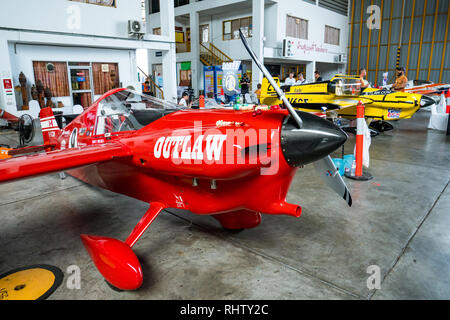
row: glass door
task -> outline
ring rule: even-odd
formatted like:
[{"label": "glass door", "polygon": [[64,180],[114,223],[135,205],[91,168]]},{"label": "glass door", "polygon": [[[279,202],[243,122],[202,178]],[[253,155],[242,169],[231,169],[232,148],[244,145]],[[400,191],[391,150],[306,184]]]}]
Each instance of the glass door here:
[{"label": "glass door", "polygon": [[71,90],[71,94],[73,101],[73,105],[80,105],[85,109],[89,107],[93,102],[93,89],[91,73],[91,66],[69,66],[70,76]]}]

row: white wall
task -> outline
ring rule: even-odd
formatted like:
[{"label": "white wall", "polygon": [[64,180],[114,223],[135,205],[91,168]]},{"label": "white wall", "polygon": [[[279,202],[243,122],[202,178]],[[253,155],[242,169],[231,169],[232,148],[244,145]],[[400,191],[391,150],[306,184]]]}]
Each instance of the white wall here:
[{"label": "white wall", "polygon": [[[266,39],[265,44],[265,57],[270,58],[280,58],[280,54],[282,47],[282,42],[286,35],[286,16],[290,15],[304,19],[309,20],[308,27],[309,29],[308,40],[322,46],[328,50],[328,55],[325,59],[317,60],[324,62],[333,62],[334,56],[340,54],[345,54],[347,51],[348,37],[348,17],[331,11],[309,3],[302,0],[283,0],[275,4],[265,5],[265,20],[264,35]],[[210,28],[210,39],[213,44],[236,60],[246,60],[250,58],[243,48],[240,40],[222,40],[222,21],[229,20],[250,16],[252,16],[252,11],[250,7],[242,9],[236,4],[236,9],[214,15],[210,15],[200,14],[200,25],[205,24],[209,24]],[[324,44],[325,24],[340,29],[340,46]],[[154,28],[159,27],[160,21],[160,14],[158,13],[149,16],[148,27],[149,33]],[[177,61],[183,61],[191,57],[187,54],[177,54]],[[190,26],[188,24],[184,25],[178,22],[175,24],[185,28]],[[194,5],[182,6],[184,7],[196,6]],[[159,63],[157,58],[154,63]]]},{"label": "white wall", "polygon": [[116,0],[117,8],[64,0],[0,0],[0,27],[16,29],[71,33],[128,38],[128,20],[141,20],[141,15],[140,0]]},{"label": "white wall", "polygon": [[[309,81],[313,80],[313,70],[317,62],[327,63],[322,65],[327,76],[338,72],[344,68],[344,64],[334,64],[334,56],[347,53],[348,37],[348,17],[320,7],[302,0],[280,0],[272,4],[266,2],[264,13],[265,17],[264,34],[266,39],[264,43],[264,58],[270,60],[277,60],[279,64],[303,64],[309,62],[308,71]],[[222,40],[222,21],[252,16],[251,6],[243,6],[238,3],[228,9],[225,13],[221,10],[216,14],[207,14],[200,12],[200,19],[199,24],[210,24],[210,41],[227,55],[236,60],[246,60],[250,59],[240,40]],[[312,43],[327,49],[327,54],[311,55],[295,59],[282,57],[282,42],[286,35],[286,15],[290,15],[308,20],[308,43]],[[175,8],[175,14],[186,14],[196,8],[218,5],[226,5],[226,1],[210,0],[195,3]],[[325,31],[325,24],[340,29],[340,46],[324,44]],[[148,24],[148,31],[160,25],[160,13],[149,15]],[[177,62],[188,61],[199,58],[187,53],[177,54]],[[149,58],[149,64],[161,63],[161,59],[151,54]],[[202,81],[198,86],[203,87]],[[189,24],[184,25],[184,30]]]},{"label": "white wall", "polygon": [[[307,20],[308,20],[308,40],[321,45],[328,50],[329,57],[317,61],[328,62],[333,62],[334,55],[347,53],[348,37],[348,27],[349,17],[334,12],[306,2],[302,0],[286,0],[279,2],[278,7],[277,17],[275,20],[277,23],[277,46],[281,48],[282,46],[282,41],[286,36],[286,16],[289,15]],[[338,46],[327,44],[324,43],[325,25],[328,25],[340,29],[340,45]]]},{"label": "white wall", "polygon": [[[9,46],[10,56],[12,68],[12,74],[14,85],[19,85],[18,79],[20,72],[24,73],[27,79],[27,83],[30,88],[35,82],[33,66],[33,61],[77,62],[99,62],[118,63],[119,67],[119,80],[123,87],[131,85],[140,91],[140,87],[136,75],[136,54],[134,50],[123,50],[101,49],[89,48],[28,45],[17,44]],[[72,97],[54,97],[53,101],[62,101],[67,107],[72,105]],[[95,95],[94,100],[100,97],[100,95]]]}]

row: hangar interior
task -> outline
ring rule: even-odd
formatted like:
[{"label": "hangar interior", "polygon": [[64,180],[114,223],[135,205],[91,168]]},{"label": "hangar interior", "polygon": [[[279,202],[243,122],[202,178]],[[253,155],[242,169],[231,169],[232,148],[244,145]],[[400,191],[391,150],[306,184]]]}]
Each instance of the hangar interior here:
[{"label": "hangar interior", "polygon": [[[298,15],[302,7],[319,22],[322,9],[348,20],[348,30],[342,29],[340,39],[348,40],[346,61],[325,62],[310,56],[289,58],[278,54],[286,37],[284,25],[265,49],[264,31],[269,23],[264,20],[259,50],[266,65],[287,70],[306,70],[310,84],[281,86],[287,102],[268,89],[270,72],[256,71],[257,64],[246,49],[242,31],[226,46],[240,48],[236,55],[244,57],[253,77],[267,85],[260,97],[261,106],[229,99],[229,105],[201,96],[201,72],[191,79],[189,89],[196,85],[185,108],[176,103],[179,76],[205,68],[199,57],[188,56],[194,63],[181,66],[187,54],[176,52],[175,32],[188,32],[176,24],[176,16],[185,16],[190,4],[196,9],[193,27],[209,19],[221,29],[213,31],[221,35],[223,22],[204,1],[136,1],[123,18],[118,12],[124,1],[81,1],[66,1],[68,6],[80,6],[82,14],[117,14],[117,30],[76,31],[22,30],[13,25],[0,25],[0,73],[1,80],[0,125],[0,171],[0,300],[39,297],[51,300],[231,300],[446,300],[450,299],[450,91],[449,0],[363,0],[359,1],[273,0],[217,1],[225,17],[227,8],[236,16],[236,3],[244,5],[246,16],[256,9],[280,16]],[[7,119],[1,111],[23,103],[18,76],[22,70],[34,81],[33,59],[52,65],[65,50],[72,51],[85,71],[93,66],[82,65],[83,50],[89,54],[86,59],[97,64],[97,73],[109,79],[113,64],[121,78],[97,94],[90,107],[83,108],[81,115],[62,114],[66,122],[56,123],[57,106],[39,106],[40,118],[31,119],[34,135],[24,147],[22,139],[28,123],[22,118],[27,109]],[[232,163],[214,167],[215,163],[187,166],[174,164],[164,150],[175,145],[175,140],[162,141],[180,129],[195,133],[197,119],[208,123],[226,139],[225,128],[276,128],[281,136],[270,148],[277,149],[282,177],[267,183],[245,184],[260,175]],[[305,132],[306,142],[295,150],[317,159],[341,159],[344,155],[356,155],[346,175],[340,173],[335,161],[329,170],[322,171],[311,161],[292,169],[283,143],[288,125],[292,134]],[[373,91],[358,90],[343,98],[328,89],[336,85],[332,73],[338,70],[354,76],[364,67]],[[402,66],[409,80],[418,79],[439,84],[439,88],[423,92],[380,88],[384,73],[389,72],[388,83],[395,82],[394,72]],[[228,228],[208,210],[221,207],[219,214],[248,210],[262,218],[254,225]],[[128,101],[151,88],[157,86],[155,107],[144,126],[137,117],[146,107],[145,97],[120,115],[119,107],[134,104]],[[138,130],[121,130],[136,123],[123,121],[118,130],[95,135],[94,128],[109,110],[113,124],[125,115],[136,115]],[[131,267],[137,259],[140,271],[126,269],[117,284],[131,274],[143,281],[130,290],[107,282],[109,270]],[[361,117],[358,100],[367,101],[372,96],[392,97],[382,117],[369,116],[377,102],[368,102]],[[116,33],[132,18],[147,20],[147,30],[130,38]],[[54,279],[35,274],[13,277],[25,267],[38,269],[45,265],[59,270]],[[308,109],[290,96],[301,93],[302,88],[314,88],[309,97],[319,109]],[[322,127],[346,137],[330,151],[324,147],[334,136],[317,139]],[[353,164],[371,160],[363,169],[370,179],[355,179]],[[415,109],[402,119],[400,103],[411,96]],[[285,190],[285,200],[256,212],[257,203],[266,204],[269,196],[282,198]],[[327,77],[314,83],[312,67],[323,65]],[[323,177],[341,180],[339,187],[345,186],[344,197]],[[347,44],[331,47],[320,38],[330,57]],[[343,103],[351,103],[356,114],[339,114]],[[161,204],[165,196],[172,201],[152,216],[152,206]],[[153,33],[152,13],[160,17],[159,35]],[[367,27],[377,23],[369,18],[379,10],[380,29]],[[76,74],[74,82],[86,82],[86,73]],[[277,213],[291,206],[298,208],[293,214]],[[145,202],[147,192],[163,196]],[[252,156],[244,139],[242,155]],[[371,142],[363,156],[360,141]],[[239,82],[236,67],[232,74],[236,89]],[[143,68],[137,50],[145,50]],[[374,129],[374,122],[391,129]],[[152,60],[164,76],[156,75]],[[201,34],[189,35],[199,43]],[[221,202],[214,195],[217,191],[224,198]],[[133,93],[120,99],[122,92]],[[280,179],[290,180],[286,187]],[[70,105],[70,95],[63,102]],[[7,2],[0,0],[1,9]],[[361,79],[352,77],[353,84]]]},{"label": "hangar interior", "polygon": [[[438,83],[449,83],[450,49],[448,45],[449,40],[448,35],[449,24],[448,1],[438,0],[434,1],[428,0],[421,1],[413,0],[363,0],[359,1],[351,1],[350,16],[350,30],[349,51],[347,71],[350,74],[358,74],[360,68],[366,68],[368,72],[368,81],[379,85],[382,81],[384,72],[389,72],[389,80],[392,81],[396,65],[404,66],[409,79],[425,79]],[[365,10],[369,11],[371,15],[379,13],[379,19],[367,20],[368,14]],[[374,25],[368,29],[367,24]],[[369,6],[377,6],[370,10]]]},{"label": "hangar interior", "polygon": [[[308,165],[296,175],[288,195],[288,201],[302,205],[303,212],[300,218],[265,215],[259,228],[237,232],[224,231],[214,218],[169,208],[159,216],[136,246],[135,251],[141,262],[145,279],[142,287],[138,291],[116,292],[110,288],[94,267],[79,238],[80,233],[106,234],[123,240],[148,208],[147,203],[87,185],[71,177],[63,180],[56,174],[1,185],[1,210],[4,214],[0,230],[2,245],[1,270],[6,271],[22,266],[44,263],[57,266],[66,272],[71,265],[79,266],[81,273],[81,289],[68,289],[67,282],[68,272],[64,284],[48,299],[326,299],[446,299],[450,296],[449,239],[450,178],[448,137],[440,133],[428,131],[424,124],[428,112],[420,112],[414,119],[403,122],[393,130],[379,136],[372,146],[370,171],[374,178],[368,182],[346,181],[352,193],[354,205],[350,208],[336,197],[317,177],[312,165]],[[371,274],[368,269],[372,264],[381,268],[381,289],[368,289],[367,282]],[[1,133],[2,142],[14,143],[16,136]],[[355,139],[350,137],[344,148],[352,151]]]}]

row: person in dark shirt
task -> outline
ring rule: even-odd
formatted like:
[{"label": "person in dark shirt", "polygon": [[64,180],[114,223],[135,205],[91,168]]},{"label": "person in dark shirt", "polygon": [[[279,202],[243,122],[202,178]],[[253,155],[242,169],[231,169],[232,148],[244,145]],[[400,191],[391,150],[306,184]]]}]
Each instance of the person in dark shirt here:
[{"label": "person in dark shirt", "polygon": [[323,80],[321,76],[319,71],[315,70],[317,71],[314,72],[315,82],[322,82]]},{"label": "person in dark shirt", "polygon": [[245,74],[244,72],[243,76],[240,81],[241,89],[241,94],[244,95],[248,93],[249,93],[249,86],[250,80],[246,72]]}]

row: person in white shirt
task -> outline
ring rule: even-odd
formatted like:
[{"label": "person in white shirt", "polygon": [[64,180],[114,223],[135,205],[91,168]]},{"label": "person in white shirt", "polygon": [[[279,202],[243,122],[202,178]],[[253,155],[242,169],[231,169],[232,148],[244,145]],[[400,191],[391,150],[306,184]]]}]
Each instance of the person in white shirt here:
[{"label": "person in white shirt", "polygon": [[295,77],[294,79],[294,74],[292,71],[290,74],[289,72],[289,77],[285,79],[284,85],[286,86],[290,86],[295,85],[296,81]]},{"label": "person in white shirt", "polygon": [[[182,97],[179,102],[178,105],[179,105],[186,108],[188,107],[189,94],[186,92],[185,91],[182,95]],[[190,103],[189,106],[191,105]]]},{"label": "person in white shirt", "polygon": [[302,73],[300,73],[298,77],[298,82],[297,80],[296,85],[306,84],[308,83],[306,79],[305,80]]}]

